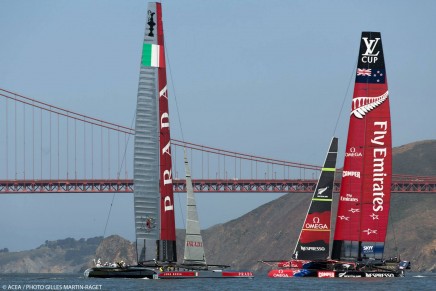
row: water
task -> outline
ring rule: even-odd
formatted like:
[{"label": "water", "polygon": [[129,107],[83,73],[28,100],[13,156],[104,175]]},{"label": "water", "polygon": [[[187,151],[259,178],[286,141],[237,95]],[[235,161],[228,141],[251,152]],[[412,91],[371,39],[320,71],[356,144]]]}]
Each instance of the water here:
[{"label": "water", "polygon": [[259,274],[253,279],[191,279],[169,280],[123,279],[107,279],[85,278],[79,275],[73,274],[0,274],[0,290],[121,290],[224,290],[237,290],[241,291],[250,290],[436,290],[436,274],[412,273],[407,273],[405,278],[331,278],[327,279],[309,278],[287,278],[273,279],[266,277],[266,274]]}]

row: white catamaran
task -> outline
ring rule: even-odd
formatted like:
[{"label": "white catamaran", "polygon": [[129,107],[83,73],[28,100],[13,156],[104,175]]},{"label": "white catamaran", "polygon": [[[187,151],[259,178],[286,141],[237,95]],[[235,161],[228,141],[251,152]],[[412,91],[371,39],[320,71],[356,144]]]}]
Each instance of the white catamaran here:
[{"label": "white catamaran", "polygon": [[147,18],[143,43],[137,99],[134,148],[134,210],[137,257],[137,265],[122,268],[112,267],[95,267],[85,271],[85,276],[94,277],[157,278],[160,268],[173,265],[177,262],[176,245],[176,236],[174,212],[170,136],[168,101],[164,47],[164,36],[162,22],[162,8],[160,3],[148,3]]},{"label": "white catamaran", "polygon": [[163,28],[162,21],[162,8],[161,3],[148,3],[147,20],[143,44],[137,100],[134,151],[134,207],[137,259],[137,265],[133,266],[120,265],[112,266],[102,266],[98,265],[85,271],[85,277],[115,278],[161,278],[165,279],[194,278],[253,278],[252,272],[226,271],[218,268],[227,266],[222,265],[210,265],[206,264],[203,245],[196,208],[189,167],[185,156],[186,175],[188,192],[188,218],[186,236],[184,260],[182,264],[177,264],[176,239],[172,170],[170,129]]}]

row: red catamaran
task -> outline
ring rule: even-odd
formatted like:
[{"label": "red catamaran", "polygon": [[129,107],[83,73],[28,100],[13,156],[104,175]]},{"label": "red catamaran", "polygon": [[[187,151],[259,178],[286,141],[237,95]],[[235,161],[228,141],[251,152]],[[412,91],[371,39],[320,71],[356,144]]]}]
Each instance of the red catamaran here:
[{"label": "red catamaran", "polygon": [[[383,256],[390,206],[392,167],[392,151],[391,124],[388,87],[381,36],[380,32],[362,32],[350,118],[348,134],[335,229],[332,247],[331,258],[326,258],[324,253],[299,260],[293,260],[278,264],[281,268],[270,272],[270,277],[286,273],[290,276],[348,277],[395,277],[404,275],[404,269],[410,267],[410,263],[406,261],[400,262],[386,262]],[[297,244],[296,253],[301,253],[302,249]]]}]

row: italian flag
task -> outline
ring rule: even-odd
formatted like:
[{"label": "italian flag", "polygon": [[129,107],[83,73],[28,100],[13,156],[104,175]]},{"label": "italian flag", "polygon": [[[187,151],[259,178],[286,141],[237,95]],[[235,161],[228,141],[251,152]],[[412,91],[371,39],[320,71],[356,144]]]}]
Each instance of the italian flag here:
[{"label": "italian flag", "polygon": [[165,67],[164,56],[164,47],[159,45],[152,44],[148,44],[144,43],[143,45],[142,58],[142,65],[149,67]]}]

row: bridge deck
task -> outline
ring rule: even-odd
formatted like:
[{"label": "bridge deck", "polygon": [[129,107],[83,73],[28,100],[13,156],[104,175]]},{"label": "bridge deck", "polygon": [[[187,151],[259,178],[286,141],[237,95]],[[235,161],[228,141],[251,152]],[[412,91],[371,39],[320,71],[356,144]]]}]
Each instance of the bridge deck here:
[{"label": "bridge deck", "polygon": [[[4,180],[0,181],[0,194],[63,193],[132,193],[134,188],[133,179],[87,180],[17,180],[13,181],[9,180]],[[293,180],[255,180],[249,179],[245,180],[205,179],[193,179],[194,192],[217,192],[238,193],[242,192],[251,193],[267,193],[271,192],[278,193],[310,193],[314,191],[317,181],[312,179],[308,180],[295,179]],[[397,193],[436,193],[436,179],[432,180],[394,180],[391,185],[392,192]],[[173,182],[175,192],[186,192],[185,179],[175,179]],[[336,181],[334,185],[334,192],[339,192],[340,186],[340,182]]]}]

